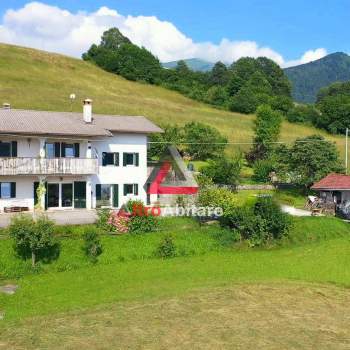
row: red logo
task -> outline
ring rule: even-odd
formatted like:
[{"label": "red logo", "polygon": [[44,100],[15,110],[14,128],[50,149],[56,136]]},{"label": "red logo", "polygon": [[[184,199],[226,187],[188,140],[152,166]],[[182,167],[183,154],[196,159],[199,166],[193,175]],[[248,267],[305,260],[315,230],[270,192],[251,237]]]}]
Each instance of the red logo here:
[{"label": "red logo", "polygon": [[198,193],[198,186],[166,186],[161,184],[165,179],[167,175],[170,171],[172,167],[171,161],[164,161],[162,164],[160,169],[155,178],[151,184],[147,193],[150,194],[174,194],[179,195],[186,194],[190,195]]}]

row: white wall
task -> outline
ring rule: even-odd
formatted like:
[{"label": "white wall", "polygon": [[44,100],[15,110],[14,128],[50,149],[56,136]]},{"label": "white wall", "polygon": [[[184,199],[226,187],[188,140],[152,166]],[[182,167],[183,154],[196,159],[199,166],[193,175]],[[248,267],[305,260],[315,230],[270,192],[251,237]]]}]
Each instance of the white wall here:
[{"label": "white wall", "polygon": [[[93,207],[96,207],[96,184],[119,184],[119,206],[120,206],[127,202],[130,198],[135,199],[139,199],[146,203],[146,192],[144,187],[147,179],[147,136],[140,134],[116,134],[112,137],[107,138],[103,141],[92,141],[92,147],[97,151],[99,160],[99,174],[91,177],[93,197],[92,200]],[[119,153],[119,166],[102,166],[102,152],[112,152]],[[139,166],[123,166],[123,152],[130,153],[139,153]],[[123,184],[138,184],[139,192],[138,196],[125,197],[123,191]]]},{"label": "white wall", "polygon": [[[119,184],[119,207],[131,199],[139,199],[146,203],[146,196],[145,185],[147,178],[147,135],[139,134],[116,134],[112,137],[106,137],[105,139],[91,140],[92,148],[97,152],[99,161],[99,174],[88,177],[58,177],[48,176],[46,180],[48,182],[62,183],[66,182],[83,181],[91,182],[92,201],[92,208],[96,207],[96,184]],[[8,206],[26,206],[34,209],[33,187],[34,182],[40,181],[38,177],[15,176],[11,177],[0,177],[0,182],[16,182],[16,199],[0,199],[0,210]],[[40,145],[39,137],[25,138],[6,138],[0,137],[0,141],[18,141],[17,152],[18,157],[39,157]],[[119,166],[102,166],[102,152],[119,152]],[[123,166],[123,152],[132,153],[139,153],[139,166]],[[123,184],[138,184],[139,193],[138,196],[124,196],[123,189]],[[80,142],[80,158],[86,158],[87,141],[71,140],[71,142]],[[65,139],[50,139],[46,141],[53,142],[65,142],[69,143],[70,141]],[[87,186],[88,190],[91,187]]]},{"label": "white wall", "polygon": [[39,180],[34,177],[26,177],[2,176],[0,178],[0,182],[16,182],[16,198],[0,199],[0,210],[3,211],[4,207],[19,206],[28,207],[33,210],[34,206],[34,182]]}]

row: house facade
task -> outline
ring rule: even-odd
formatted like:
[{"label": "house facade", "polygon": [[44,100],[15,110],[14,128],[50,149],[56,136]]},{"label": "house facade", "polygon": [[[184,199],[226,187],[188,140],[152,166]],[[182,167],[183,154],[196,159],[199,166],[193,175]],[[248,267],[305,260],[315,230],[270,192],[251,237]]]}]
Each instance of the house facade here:
[{"label": "house facade", "polygon": [[13,208],[19,208],[33,210],[36,205],[49,210],[56,210],[84,208],[89,209],[106,207],[118,208],[131,199],[138,199],[149,204],[150,199],[146,192],[147,188],[147,146],[148,134],[162,132],[159,127],[143,117],[92,115],[92,100],[84,100],[83,113],[50,112],[15,110],[6,105],[0,112],[0,212]]}]

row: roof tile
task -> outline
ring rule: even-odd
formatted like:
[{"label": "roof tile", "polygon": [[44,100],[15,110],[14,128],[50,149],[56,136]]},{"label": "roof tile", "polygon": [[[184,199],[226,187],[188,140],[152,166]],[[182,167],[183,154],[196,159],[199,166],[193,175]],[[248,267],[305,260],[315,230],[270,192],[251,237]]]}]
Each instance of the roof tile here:
[{"label": "roof tile", "polygon": [[332,173],[332,174],[327,175],[326,177],[322,179],[318,182],[314,184],[311,188],[315,190],[342,190],[346,189],[350,190],[350,176],[341,174]]}]

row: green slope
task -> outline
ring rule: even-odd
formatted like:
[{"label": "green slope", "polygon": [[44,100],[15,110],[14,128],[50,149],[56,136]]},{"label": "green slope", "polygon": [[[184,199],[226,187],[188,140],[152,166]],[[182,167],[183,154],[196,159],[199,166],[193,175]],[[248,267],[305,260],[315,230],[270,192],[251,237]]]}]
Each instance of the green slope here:
[{"label": "green slope", "polygon": [[345,81],[350,80],[350,56],[344,53],[339,52],[328,55],[321,59],[305,64],[285,69],[286,74],[292,83],[293,87],[293,96],[296,101],[301,102],[306,102],[310,103],[315,102],[317,94],[320,88],[327,86],[337,81]]},{"label": "green slope", "polygon": [[[76,59],[31,49],[5,45],[0,45],[0,103],[9,101],[14,108],[65,111],[71,110],[69,95],[73,92],[77,95],[77,99],[73,106],[73,111],[82,111],[81,101],[87,97],[94,99],[94,112],[99,113],[135,115],[143,115],[158,123],[176,123],[183,124],[189,121],[200,121],[214,126],[227,136],[231,142],[250,142],[253,134],[254,115],[244,115],[216,109],[185,97],[180,94],[160,87],[127,81],[121,77],[108,73],[89,63]],[[292,142],[295,138],[315,133],[327,134],[310,127],[284,122],[282,130],[281,141]],[[329,135],[328,138],[337,142],[342,151],[344,147],[343,138]]]}]

